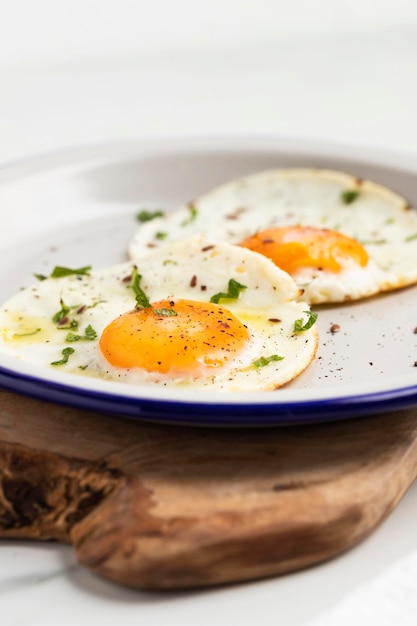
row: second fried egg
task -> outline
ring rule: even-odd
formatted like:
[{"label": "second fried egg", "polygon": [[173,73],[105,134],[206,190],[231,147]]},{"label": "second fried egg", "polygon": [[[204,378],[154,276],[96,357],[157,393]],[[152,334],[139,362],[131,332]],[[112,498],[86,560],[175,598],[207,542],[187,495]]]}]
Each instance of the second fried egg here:
[{"label": "second fried egg", "polygon": [[409,206],[405,199],[385,187],[369,181],[363,181],[342,172],[312,169],[283,169],[263,172],[230,182],[206,194],[184,207],[141,225],[128,245],[131,259],[138,259],[152,249],[197,233],[202,233],[214,242],[225,241],[250,248],[270,258],[280,267],[291,274],[303,292],[303,298],[311,304],[362,299],[384,291],[400,288],[417,282],[417,212]]}]

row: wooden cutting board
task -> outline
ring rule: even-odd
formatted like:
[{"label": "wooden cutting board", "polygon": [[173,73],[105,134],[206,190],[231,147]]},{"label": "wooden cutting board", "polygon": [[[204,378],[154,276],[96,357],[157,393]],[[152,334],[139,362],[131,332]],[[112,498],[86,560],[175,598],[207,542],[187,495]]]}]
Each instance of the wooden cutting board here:
[{"label": "wooden cutting board", "polygon": [[79,561],[99,575],[129,586],[151,589],[189,588],[251,580],[282,574],[327,560],[357,544],[387,517],[415,478],[417,462],[417,410],[410,410],[341,422],[306,426],[254,429],[207,429],[140,423],[44,403],[0,390],[0,537],[29,538],[73,543]]}]

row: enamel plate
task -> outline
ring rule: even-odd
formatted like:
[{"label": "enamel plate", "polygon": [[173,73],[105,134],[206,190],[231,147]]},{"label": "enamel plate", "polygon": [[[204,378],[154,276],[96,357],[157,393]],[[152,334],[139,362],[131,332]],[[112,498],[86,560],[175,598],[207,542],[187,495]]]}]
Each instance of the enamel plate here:
[{"label": "enamel plate", "polygon": [[[404,156],[366,153],[363,149],[341,148],[269,139],[199,139],[127,143],[76,150],[11,165],[0,170],[0,204],[4,222],[0,234],[2,264],[0,270],[0,301],[4,301],[23,287],[34,282],[34,274],[48,274],[56,266],[104,268],[127,260],[127,243],[137,227],[136,215],[142,209],[173,209],[231,179],[267,169],[285,167],[317,167],[341,170],[358,177],[371,179],[391,188],[417,207],[417,164]],[[350,418],[414,406],[417,402],[417,290],[414,286],[350,304],[312,307],[318,313],[319,349],[316,359],[301,376],[286,386],[275,391],[230,393],[152,388],[80,377],[47,368],[40,368],[0,355],[0,384],[4,388],[52,402],[109,413],[116,416],[178,424],[251,426],[291,424]]]}]

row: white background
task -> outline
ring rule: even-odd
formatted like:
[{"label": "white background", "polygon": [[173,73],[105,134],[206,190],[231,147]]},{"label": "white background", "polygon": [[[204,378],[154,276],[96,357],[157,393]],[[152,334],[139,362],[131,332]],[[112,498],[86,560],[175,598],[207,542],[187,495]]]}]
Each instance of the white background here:
[{"label": "white background", "polygon": [[417,6],[414,0],[298,0],[213,0],[204,3],[187,0],[59,0],[3,0],[0,24],[0,159],[6,160],[66,146],[147,135],[155,136],[226,133],[260,133],[319,139],[408,150],[416,147],[417,75]]},{"label": "white background", "polygon": [[[76,146],[149,137],[244,135],[280,136],[331,142],[382,149],[417,156],[417,3],[413,0],[213,0],[204,3],[197,0],[2,0],[0,16],[0,164]],[[111,624],[157,626],[163,624],[326,626],[359,624],[410,625],[417,624],[417,544],[414,531],[417,508],[417,492],[413,487],[393,515],[369,540],[335,562],[272,581],[200,593],[162,596],[124,590],[97,579],[76,566],[71,548],[5,542],[0,548],[0,605],[2,625]],[[7,207],[0,206],[4,226],[7,221]]]}]

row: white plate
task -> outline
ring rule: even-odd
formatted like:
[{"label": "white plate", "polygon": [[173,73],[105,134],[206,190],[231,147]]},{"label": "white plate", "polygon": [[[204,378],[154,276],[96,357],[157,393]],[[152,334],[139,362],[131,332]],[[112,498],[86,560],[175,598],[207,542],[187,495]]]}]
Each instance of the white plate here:
[{"label": "white plate", "polygon": [[[21,287],[34,281],[33,273],[48,273],[55,265],[80,266],[92,264],[95,269],[115,264],[126,259],[127,242],[137,225],[135,216],[140,208],[173,208],[234,177],[273,167],[324,167],[343,170],[357,176],[372,179],[391,187],[417,206],[417,164],[397,155],[374,154],[361,150],[342,148],[263,139],[227,139],[139,142],[88,148],[11,165],[0,171],[0,203],[3,219],[0,240],[2,265],[0,269],[0,300],[4,301]],[[0,355],[0,384],[7,388],[47,400],[134,418],[193,424],[257,425],[310,422],[350,417],[417,405],[417,333],[417,286],[360,302],[315,308],[319,313],[320,348],[316,360],[296,381],[274,392],[224,393],[158,390],[78,377],[60,372],[39,369]],[[335,335],[330,332],[331,324],[338,324],[341,330]]]}]

